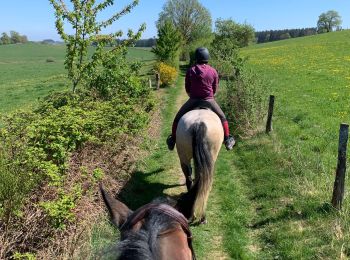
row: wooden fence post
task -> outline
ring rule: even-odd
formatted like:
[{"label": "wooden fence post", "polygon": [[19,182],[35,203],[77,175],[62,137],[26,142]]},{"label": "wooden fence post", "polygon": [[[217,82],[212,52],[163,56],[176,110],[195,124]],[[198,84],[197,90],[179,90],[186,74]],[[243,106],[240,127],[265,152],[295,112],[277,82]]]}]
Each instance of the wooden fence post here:
[{"label": "wooden fence post", "polygon": [[160,74],[158,73],[156,73],[156,81],[157,91],[160,87]]},{"label": "wooden fence post", "polygon": [[334,183],[332,202],[331,202],[333,206],[334,207],[340,210],[342,207],[342,203],[344,195],[345,178],[346,168],[346,159],[347,143],[348,139],[349,125],[347,124],[342,123],[340,126],[339,134],[338,157],[337,167],[335,180]]},{"label": "wooden fence post", "polygon": [[148,80],[149,86],[149,88],[152,88],[152,82],[150,77]]},{"label": "wooden fence post", "polygon": [[272,119],[274,106],[274,102],[275,98],[274,95],[270,95],[269,104],[268,114],[266,126],[266,134],[267,134],[272,131]]}]

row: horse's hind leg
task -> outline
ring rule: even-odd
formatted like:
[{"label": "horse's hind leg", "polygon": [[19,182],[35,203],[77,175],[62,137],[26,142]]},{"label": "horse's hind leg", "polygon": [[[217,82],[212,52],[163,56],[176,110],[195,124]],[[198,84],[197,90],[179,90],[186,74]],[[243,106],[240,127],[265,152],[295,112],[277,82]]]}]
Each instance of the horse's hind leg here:
[{"label": "horse's hind leg", "polygon": [[183,163],[181,163],[181,167],[186,179],[186,186],[188,191],[189,191],[192,185],[193,181],[191,176],[192,174],[192,170],[191,166]]}]

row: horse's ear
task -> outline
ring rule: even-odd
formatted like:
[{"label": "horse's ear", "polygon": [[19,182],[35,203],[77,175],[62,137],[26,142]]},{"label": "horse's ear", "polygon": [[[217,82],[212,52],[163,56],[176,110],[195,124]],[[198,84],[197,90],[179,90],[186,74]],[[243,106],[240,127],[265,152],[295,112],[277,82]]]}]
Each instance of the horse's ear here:
[{"label": "horse's ear", "polygon": [[100,190],[105,204],[110,214],[113,224],[117,226],[119,228],[124,224],[127,218],[132,212],[127,206],[118,200],[113,198],[109,193],[105,191],[102,185],[100,185]]}]

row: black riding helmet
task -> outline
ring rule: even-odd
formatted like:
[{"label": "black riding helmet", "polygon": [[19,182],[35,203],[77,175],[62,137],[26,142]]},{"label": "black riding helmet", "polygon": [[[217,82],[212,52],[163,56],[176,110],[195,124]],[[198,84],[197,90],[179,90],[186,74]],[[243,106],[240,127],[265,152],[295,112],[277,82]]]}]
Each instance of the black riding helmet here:
[{"label": "black riding helmet", "polygon": [[209,59],[209,52],[207,48],[203,47],[200,47],[196,49],[195,54],[195,58],[197,63],[208,63]]}]

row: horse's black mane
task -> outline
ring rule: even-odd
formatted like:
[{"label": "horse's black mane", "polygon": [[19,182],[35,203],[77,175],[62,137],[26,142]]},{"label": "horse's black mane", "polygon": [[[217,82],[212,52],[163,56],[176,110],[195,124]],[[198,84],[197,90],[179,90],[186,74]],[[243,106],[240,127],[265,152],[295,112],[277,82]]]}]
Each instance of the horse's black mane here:
[{"label": "horse's black mane", "polygon": [[168,216],[155,210],[151,210],[149,214],[145,219],[145,223],[139,231],[135,233],[131,232],[125,235],[125,239],[124,239],[118,244],[119,260],[152,260],[159,259],[159,251],[157,247],[157,237],[159,233],[163,231],[173,227],[176,223]]}]

